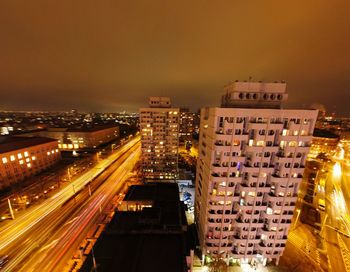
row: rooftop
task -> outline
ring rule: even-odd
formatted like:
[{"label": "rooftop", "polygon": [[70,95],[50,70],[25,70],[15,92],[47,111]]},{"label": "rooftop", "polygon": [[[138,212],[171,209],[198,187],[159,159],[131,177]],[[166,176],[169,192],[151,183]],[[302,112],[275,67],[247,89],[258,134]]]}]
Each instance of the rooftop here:
[{"label": "rooftop", "polygon": [[[186,216],[184,212],[184,205],[179,199],[179,192],[178,185],[174,183],[167,183],[155,182],[144,185],[137,185],[131,186],[123,201],[127,205],[135,205],[135,203],[152,203],[151,207],[145,207],[136,211],[133,209],[129,211],[117,211],[101,236],[97,241],[94,247],[94,253],[99,271],[115,271],[142,272],[146,271],[161,272],[165,271],[172,272],[186,272],[186,258],[189,254],[189,249],[194,247],[188,240],[188,236]],[[90,271],[93,266],[91,253],[84,264],[80,271]]]},{"label": "rooftop", "polygon": [[0,136],[0,153],[6,153],[15,150],[17,150],[29,147],[43,144],[51,142],[57,142],[57,140],[49,138],[43,137],[26,137],[6,136]]},{"label": "rooftop", "polygon": [[339,135],[336,134],[328,130],[315,128],[313,134],[314,137],[327,138],[331,138],[335,139],[339,138]]},{"label": "rooftop", "polygon": [[134,185],[130,187],[124,199],[126,201],[144,200],[163,201],[179,201],[178,185],[174,183],[169,183],[155,182],[153,183],[149,183],[146,185]]},{"label": "rooftop", "polygon": [[171,106],[171,101],[169,97],[150,97],[149,100],[149,105],[150,107],[161,108],[170,108]]},{"label": "rooftop", "polygon": [[64,127],[54,127],[48,128],[48,131],[57,132],[57,131],[70,132],[93,132],[102,130],[107,129],[114,128],[118,127],[115,125],[110,124],[106,125],[100,125],[88,126],[84,125],[80,126]]},{"label": "rooftop", "polygon": [[[140,234],[126,234],[115,236],[109,235],[104,237],[103,241],[98,241],[95,246],[94,251],[95,256],[98,266],[98,271],[117,271],[140,272],[150,271],[155,272],[185,272],[185,255],[181,256],[183,252],[184,244],[184,237],[180,234],[150,234],[146,235]],[[91,271],[92,263],[92,257],[90,254],[80,271]]]}]

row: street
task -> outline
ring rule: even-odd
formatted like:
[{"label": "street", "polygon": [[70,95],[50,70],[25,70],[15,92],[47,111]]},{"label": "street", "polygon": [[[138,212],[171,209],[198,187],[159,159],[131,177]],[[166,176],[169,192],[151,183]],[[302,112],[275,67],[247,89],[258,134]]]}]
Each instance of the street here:
[{"label": "street", "polygon": [[[0,230],[0,253],[9,255],[9,261],[4,271],[61,271],[71,257],[78,244],[89,224],[93,224],[100,211],[111,199],[121,185],[124,178],[132,169],[136,163],[140,154],[139,138],[135,138],[121,148],[105,160],[101,160],[96,166],[73,181],[54,195],[32,209],[29,209],[14,220],[3,225]],[[91,182],[90,190],[85,186]],[[91,190],[92,196],[88,197]]]}]

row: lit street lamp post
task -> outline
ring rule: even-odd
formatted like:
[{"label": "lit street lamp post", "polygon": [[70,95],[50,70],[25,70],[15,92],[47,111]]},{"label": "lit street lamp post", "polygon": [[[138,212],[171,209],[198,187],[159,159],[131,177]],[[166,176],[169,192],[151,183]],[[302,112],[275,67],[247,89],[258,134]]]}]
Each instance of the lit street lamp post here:
[{"label": "lit street lamp post", "polygon": [[15,218],[14,214],[11,204],[10,199],[8,199],[8,203],[11,216],[14,221]]}]

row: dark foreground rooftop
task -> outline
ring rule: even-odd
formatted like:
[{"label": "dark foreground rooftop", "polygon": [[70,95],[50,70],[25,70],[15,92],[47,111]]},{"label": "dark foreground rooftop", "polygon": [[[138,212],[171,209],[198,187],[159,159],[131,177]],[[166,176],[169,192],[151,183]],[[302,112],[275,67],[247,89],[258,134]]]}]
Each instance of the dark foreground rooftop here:
[{"label": "dark foreground rooftop", "polygon": [[[186,271],[185,257],[183,253],[185,242],[182,234],[126,234],[122,235],[107,235],[103,237],[103,241],[99,241],[94,248],[95,257],[97,261],[98,267],[97,271],[106,271],[149,272],[182,272]],[[92,257],[90,254],[80,271],[91,271],[92,264]]]},{"label": "dark foreground rooftop", "polygon": [[[194,246],[189,242],[188,228],[183,204],[179,199],[179,192],[177,184],[163,183],[151,183],[153,184],[131,186],[124,199],[125,204],[123,208],[128,209],[128,202],[131,206],[137,203],[152,203],[150,207],[145,207],[136,211],[128,210],[116,212],[112,220],[94,246],[94,254],[97,265],[97,271],[158,272],[187,272],[186,256],[190,256],[190,249]],[[92,255],[90,254],[84,264],[80,271],[90,271],[93,267]]]}]

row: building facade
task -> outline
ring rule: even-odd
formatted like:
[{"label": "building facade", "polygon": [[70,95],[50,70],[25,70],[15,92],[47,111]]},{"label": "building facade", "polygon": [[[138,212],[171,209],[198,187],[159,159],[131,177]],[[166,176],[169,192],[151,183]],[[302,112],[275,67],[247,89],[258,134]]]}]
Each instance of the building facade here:
[{"label": "building facade", "polygon": [[140,108],[140,121],[141,141],[143,178],[149,180],[159,180],[163,179],[172,180],[177,178],[179,135],[179,108],[172,108],[171,105],[170,98],[164,97],[151,97],[149,100],[149,108]]},{"label": "building facade", "polygon": [[310,150],[309,156],[313,157],[317,157],[318,155],[322,153],[327,156],[333,156],[336,152],[340,137],[336,134],[332,132],[325,130],[315,129],[313,136],[312,143]]},{"label": "building facade", "polygon": [[264,264],[269,261],[278,261],[284,250],[296,203],[298,190],[304,172],[305,162],[311,144],[313,131],[317,116],[317,110],[303,110],[281,109],[281,102],[287,100],[286,83],[236,82],[225,87],[225,93],[222,99],[222,107],[205,108],[201,109],[201,118],[199,148],[199,157],[197,165],[196,186],[195,215],[203,257],[213,255],[223,256],[229,261],[242,263],[257,262]]},{"label": "building facade", "polygon": [[183,143],[187,141],[192,141],[193,135],[195,131],[195,124],[196,114],[191,112],[190,112],[188,108],[180,108],[179,130],[179,139],[180,143]]},{"label": "building facade", "polygon": [[20,137],[4,136],[0,138],[0,190],[5,188],[13,184],[21,181],[50,167],[59,161],[61,157],[58,147],[58,141],[54,139],[39,137]]}]

